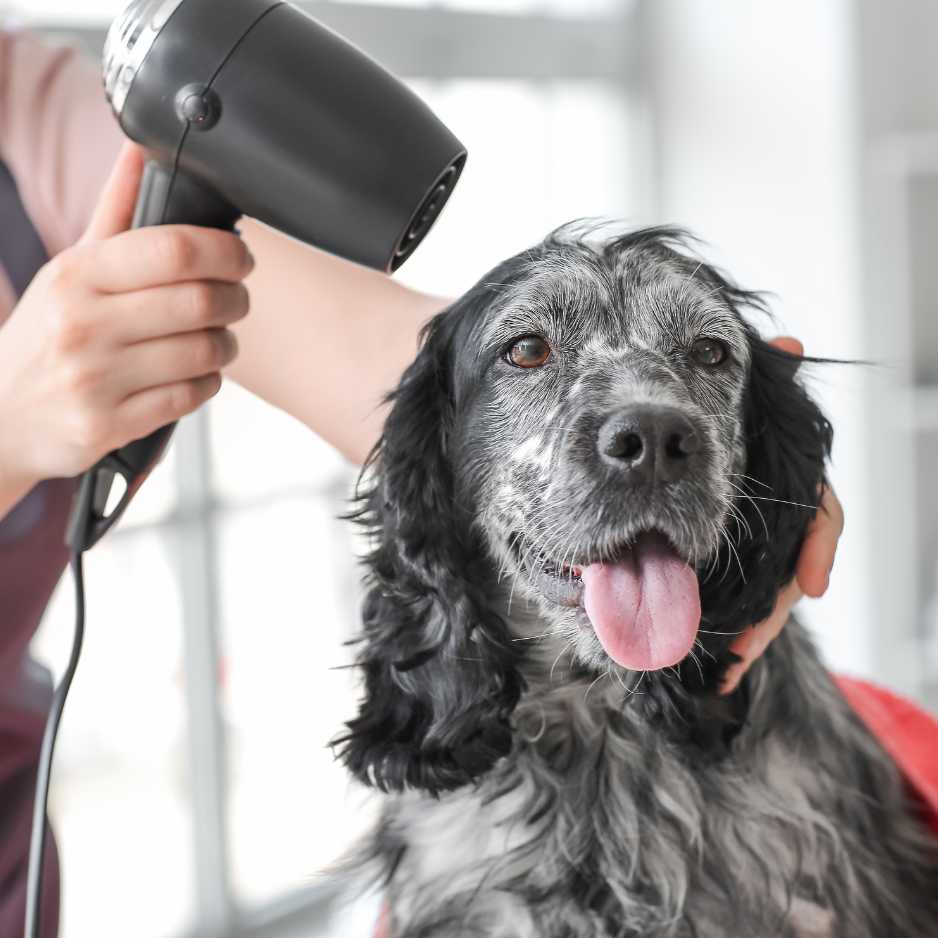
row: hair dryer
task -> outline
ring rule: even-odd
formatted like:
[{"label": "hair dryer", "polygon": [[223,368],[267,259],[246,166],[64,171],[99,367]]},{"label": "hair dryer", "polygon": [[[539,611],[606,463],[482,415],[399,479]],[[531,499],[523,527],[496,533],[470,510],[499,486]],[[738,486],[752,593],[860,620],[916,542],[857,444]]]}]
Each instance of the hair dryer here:
[{"label": "hair dryer", "polygon": [[[355,262],[390,273],[399,268],[420,244],[449,198],[465,165],[466,150],[420,99],[365,54],[291,4],[274,0],[135,0],[111,27],[105,50],[105,87],[123,131],[147,150],[148,159],[133,227],[183,223],[232,230],[241,215],[251,216],[298,239]],[[67,533],[68,545],[79,553],[93,546],[115,524],[163,452],[173,431],[171,425],[108,456],[83,477]],[[116,478],[127,484],[115,510],[107,512]]]}]

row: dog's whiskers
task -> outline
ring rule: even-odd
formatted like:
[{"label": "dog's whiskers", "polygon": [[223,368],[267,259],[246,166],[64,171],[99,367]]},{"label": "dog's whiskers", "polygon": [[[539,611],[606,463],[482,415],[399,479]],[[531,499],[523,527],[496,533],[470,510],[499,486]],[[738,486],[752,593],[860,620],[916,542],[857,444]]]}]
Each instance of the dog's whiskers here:
[{"label": "dog's whiskers", "polygon": [[635,694],[639,693],[639,688],[642,682],[647,674],[647,670],[643,669],[635,685],[631,688],[627,688],[627,698]]},{"label": "dog's whiskers", "polygon": [[726,568],[723,573],[719,582],[724,582],[729,573],[734,557],[736,561],[744,584],[748,581],[738,553],[734,544],[731,536],[725,525],[721,525],[718,530],[718,534],[725,542],[728,549]]},{"label": "dog's whiskers", "polygon": [[555,635],[562,634],[564,630],[562,627],[556,627],[538,635],[512,638],[511,642],[520,642],[535,641]]},{"label": "dog's whiskers", "polygon": [[708,656],[715,662],[717,661],[716,657],[707,649],[699,639],[695,638],[694,643],[695,646],[700,648],[702,652]]},{"label": "dog's whiskers", "polygon": [[763,487],[771,491],[772,487],[766,483],[743,473],[728,473],[729,476],[744,479]]},{"label": "dog's whiskers", "polygon": [[738,507],[730,501],[725,501],[724,504],[730,515],[737,523],[738,530],[740,535],[745,531],[747,537],[752,538],[752,531],[748,521]]},{"label": "dog's whiskers", "polygon": [[611,676],[611,670],[607,667],[606,671],[598,676],[595,680],[590,683],[584,695],[584,703],[586,703],[590,692],[595,685],[604,679]]},{"label": "dog's whiskers", "polygon": [[518,540],[523,536],[519,533],[514,533],[509,538],[504,558],[499,567],[496,577],[496,584],[500,584],[507,570],[512,558],[512,553]]},{"label": "dog's whiskers", "polygon": [[727,542],[729,549],[736,561],[740,571],[740,575],[744,584],[748,582],[741,560],[735,546],[727,532]]},{"label": "dog's whiskers", "polygon": [[[521,570],[527,572],[527,585],[531,589],[536,570],[533,564],[528,562],[532,552],[537,551],[536,558],[549,556],[547,550],[540,549],[538,541],[525,534],[522,538],[522,544],[526,540],[530,543],[526,551],[522,547],[520,563]],[[508,604],[508,615],[510,613],[513,596],[519,578],[516,577],[513,581]],[[552,537],[554,533],[560,529],[562,522],[557,522],[548,529],[547,537]]]},{"label": "dog's whiskers", "polygon": [[[728,550],[726,553],[726,563],[725,568],[718,582],[722,584],[725,580],[729,573],[731,565],[731,556]],[[727,545],[729,547],[731,542],[729,533],[726,530],[725,526],[721,525],[718,530],[718,535]],[[717,571],[719,570],[719,566],[717,566]]]},{"label": "dog's whiskers", "polygon": [[714,574],[718,567],[720,554],[718,550],[713,555],[704,573],[704,579],[709,580]]},{"label": "dog's whiskers", "polygon": [[576,641],[575,636],[574,638],[569,639],[567,643],[558,654],[551,667],[549,672],[548,683],[553,683],[553,679],[554,671],[562,656],[570,650]]},{"label": "dog's whiskers", "polygon": [[770,535],[767,523],[763,513],[752,496],[744,491],[732,481],[728,479],[728,484],[739,494],[730,496],[730,500],[741,497],[747,499],[752,505],[761,520],[767,539],[769,539]]},{"label": "dog's whiskers", "polygon": [[818,506],[791,501],[783,499],[770,498],[761,496],[746,495],[745,497],[753,500],[777,503],[783,504],[811,511],[816,511]]},{"label": "dog's whiskers", "polygon": [[705,683],[703,668],[699,658],[692,649],[687,653],[697,668],[701,683]]}]

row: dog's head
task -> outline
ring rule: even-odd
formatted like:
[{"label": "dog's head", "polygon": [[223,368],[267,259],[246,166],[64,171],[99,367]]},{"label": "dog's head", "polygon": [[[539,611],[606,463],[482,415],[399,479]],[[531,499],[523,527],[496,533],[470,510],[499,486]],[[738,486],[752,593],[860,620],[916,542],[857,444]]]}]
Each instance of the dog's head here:
[{"label": "dog's head", "polygon": [[421,354],[403,377],[371,466],[359,516],[376,538],[364,615],[365,700],[341,743],[347,764],[360,778],[383,788],[420,787],[434,792],[458,786],[482,775],[511,745],[510,717],[525,683],[566,649],[580,673],[650,672],[643,696],[709,694],[717,684],[732,635],[767,615],[781,586],[791,579],[801,539],[816,507],[832,435],[828,424],[795,378],[799,360],[764,343],[741,314],[763,303],[690,254],[681,231],[651,228],[594,245],[567,228],[500,266],[428,326]]}]

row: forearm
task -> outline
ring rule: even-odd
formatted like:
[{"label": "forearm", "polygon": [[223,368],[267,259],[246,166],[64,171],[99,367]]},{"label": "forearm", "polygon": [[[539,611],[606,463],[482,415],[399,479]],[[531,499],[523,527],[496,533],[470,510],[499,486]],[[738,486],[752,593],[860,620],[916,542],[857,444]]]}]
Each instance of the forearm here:
[{"label": "forearm", "polygon": [[447,301],[411,291],[385,276],[306,247],[253,222],[244,223],[245,238],[258,263],[247,283],[252,299],[252,314],[236,328],[242,351],[228,374],[265,400],[295,416],[354,462],[361,464],[379,436],[384,418],[383,397],[398,384],[401,374],[417,353],[419,330]]}]

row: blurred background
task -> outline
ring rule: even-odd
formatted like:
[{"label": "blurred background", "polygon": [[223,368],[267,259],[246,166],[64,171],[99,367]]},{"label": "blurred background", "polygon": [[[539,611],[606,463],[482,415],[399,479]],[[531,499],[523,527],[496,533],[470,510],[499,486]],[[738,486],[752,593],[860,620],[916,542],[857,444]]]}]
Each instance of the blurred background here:
[{"label": "blurred background", "polygon": [[[470,148],[469,169],[442,221],[401,277],[418,288],[455,296],[499,260],[575,216],[606,216],[640,224],[675,221],[699,233],[710,255],[746,286],[774,291],[777,321],[760,323],[766,333],[798,335],[811,355],[874,359],[876,367],[816,367],[810,379],[838,430],[832,476],[847,513],[847,525],[828,597],[802,607],[832,668],[878,680],[935,708],[938,703],[938,351],[938,7],[926,0],[788,0],[754,4],[746,0],[386,0],[301,4],[409,80]],[[367,824],[373,808],[332,761],[326,743],[355,706],[346,641],[357,629],[358,580],[350,531],[338,520],[355,471],[306,429],[230,386],[206,414],[186,422],[170,457],[146,487],[126,525],[88,557],[90,630],[59,750],[53,809],[64,855],[64,938],[369,935],[375,905],[336,903],[327,868]],[[25,0],[0,7],[11,18],[99,56],[106,26],[124,3],[112,0]],[[72,633],[71,595],[64,583],[36,642],[39,655],[59,670]]]}]

